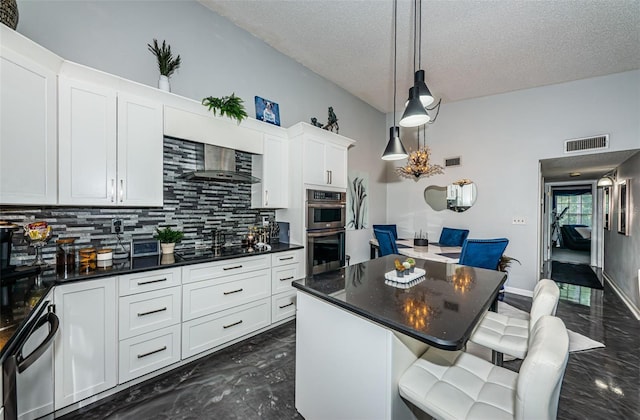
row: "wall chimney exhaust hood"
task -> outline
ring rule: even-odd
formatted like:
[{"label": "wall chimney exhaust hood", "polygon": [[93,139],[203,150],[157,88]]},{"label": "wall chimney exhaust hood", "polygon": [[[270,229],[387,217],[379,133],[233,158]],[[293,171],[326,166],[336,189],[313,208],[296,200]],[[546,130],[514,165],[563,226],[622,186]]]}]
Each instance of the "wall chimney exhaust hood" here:
[{"label": "wall chimney exhaust hood", "polygon": [[236,151],[228,148],[206,144],[204,146],[204,170],[191,172],[184,175],[186,179],[207,180],[223,182],[244,183],[259,183],[261,180],[246,173],[236,172]]}]

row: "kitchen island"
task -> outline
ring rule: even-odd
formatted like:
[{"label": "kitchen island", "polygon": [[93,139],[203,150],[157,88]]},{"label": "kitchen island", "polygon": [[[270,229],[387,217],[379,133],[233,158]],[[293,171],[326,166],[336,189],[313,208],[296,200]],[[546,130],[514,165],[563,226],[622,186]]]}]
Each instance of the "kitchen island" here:
[{"label": "kitchen island", "polygon": [[397,389],[397,381],[404,371],[430,346],[453,351],[462,349],[477,323],[494,302],[501,286],[506,279],[505,273],[434,261],[417,260],[416,268],[425,269],[425,276],[409,284],[400,284],[385,280],[385,273],[393,270],[395,258],[405,258],[398,255],[391,255],[307,278],[293,283],[297,290],[296,387],[296,409],[308,420],[328,418],[335,419],[370,418],[398,419],[413,418],[413,414],[400,398]]}]

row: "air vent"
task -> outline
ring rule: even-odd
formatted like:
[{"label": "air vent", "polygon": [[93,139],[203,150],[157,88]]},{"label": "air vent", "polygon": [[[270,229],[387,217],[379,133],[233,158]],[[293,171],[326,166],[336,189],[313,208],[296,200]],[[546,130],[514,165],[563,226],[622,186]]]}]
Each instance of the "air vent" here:
[{"label": "air vent", "polygon": [[454,157],[452,158],[446,158],[445,161],[445,167],[460,166],[461,164],[461,157]]},{"label": "air vent", "polygon": [[597,136],[584,138],[565,140],[565,153],[572,153],[587,150],[595,150],[608,149],[609,145],[609,134]]}]

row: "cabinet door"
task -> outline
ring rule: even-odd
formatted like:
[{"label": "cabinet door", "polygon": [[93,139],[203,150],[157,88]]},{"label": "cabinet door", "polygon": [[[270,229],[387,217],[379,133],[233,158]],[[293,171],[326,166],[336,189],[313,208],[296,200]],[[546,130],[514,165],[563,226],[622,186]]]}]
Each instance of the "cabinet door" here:
[{"label": "cabinet door", "polygon": [[117,306],[116,289],[117,280],[113,278],[106,278],[57,286],[54,291],[54,300],[56,307],[56,313],[60,319],[60,329],[54,348],[55,406],[56,410],[91,396],[115,386],[117,382],[117,367],[116,358],[118,347],[116,330],[117,326],[116,311]]},{"label": "cabinet door", "polygon": [[304,182],[309,184],[322,185],[328,185],[328,175],[325,169],[325,145],[323,141],[309,137],[304,138],[304,155],[303,160]]},{"label": "cabinet door", "polygon": [[0,123],[0,204],[57,204],[57,95],[56,74],[52,71],[2,46],[0,50]]},{"label": "cabinet door", "polygon": [[116,91],[105,87],[60,77],[59,82],[59,204],[112,205],[116,205]]},{"label": "cabinet door", "polygon": [[265,135],[264,142],[263,168],[262,177],[262,208],[288,208],[288,187],[289,183],[288,176],[288,147],[287,140],[269,135]]},{"label": "cabinet door", "polygon": [[334,144],[327,143],[325,146],[325,168],[329,173],[329,185],[334,187],[347,188],[347,150]]},{"label": "cabinet door", "polygon": [[118,177],[117,184],[117,200],[119,205],[134,206],[163,206],[163,136],[162,105],[156,102],[119,93],[118,97],[117,170]]}]

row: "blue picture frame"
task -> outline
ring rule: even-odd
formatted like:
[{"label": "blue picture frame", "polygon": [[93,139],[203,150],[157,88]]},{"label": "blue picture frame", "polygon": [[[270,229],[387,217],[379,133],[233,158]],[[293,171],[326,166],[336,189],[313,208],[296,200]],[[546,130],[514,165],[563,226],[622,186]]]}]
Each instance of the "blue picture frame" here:
[{"label": "blue picture frame", "polygon": [[279,108],[278,104],[270,100],[255,96],[256,119],[260,121],[266,122],[278,126],[280,126]]}]

